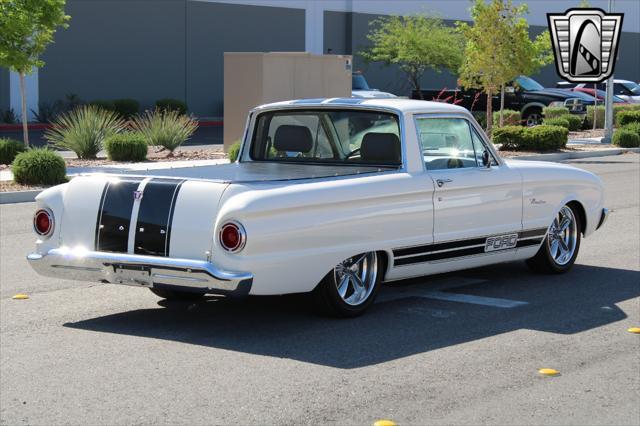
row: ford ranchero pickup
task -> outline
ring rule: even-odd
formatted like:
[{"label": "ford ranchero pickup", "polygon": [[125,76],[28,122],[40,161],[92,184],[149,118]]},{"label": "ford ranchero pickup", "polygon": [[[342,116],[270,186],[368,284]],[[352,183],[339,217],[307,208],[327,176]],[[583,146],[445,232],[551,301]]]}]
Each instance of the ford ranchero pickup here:
[{"label": "ford ranchero pickup", "polygon": [[602,226],[609,211],[604,207],[602,182],[594,174],[563,164],[502,159],[466,108],[447,104],[403,99],[306,99],[259,106],[250,112],[238,161],[227,165],[193,168],[190,177],[93,175],[79,176],[67,183],[43,191],[38,197],[33,227],[37,235],[36,250],[27,257],[34,269],[45,276],[147,287],[158,296],[169,299],[195,299],[207,294],[238,295],[271,295],[309,292],[324,311],[339,316],[356,316],[371,306],[381,283],[503,262],[526,260],[533,270],[549,273],[566,273],[576,261],[581,240]]}]

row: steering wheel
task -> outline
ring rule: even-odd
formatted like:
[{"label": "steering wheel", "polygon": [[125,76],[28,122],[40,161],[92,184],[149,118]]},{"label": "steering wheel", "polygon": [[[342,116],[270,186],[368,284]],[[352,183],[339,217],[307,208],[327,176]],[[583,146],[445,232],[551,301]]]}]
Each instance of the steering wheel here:
[{"label": "steering wheel", "polygon": [[356,154],[360,152],[360,148],[358,148],[350,152],[345,156],[345,160],[347,160]]}]

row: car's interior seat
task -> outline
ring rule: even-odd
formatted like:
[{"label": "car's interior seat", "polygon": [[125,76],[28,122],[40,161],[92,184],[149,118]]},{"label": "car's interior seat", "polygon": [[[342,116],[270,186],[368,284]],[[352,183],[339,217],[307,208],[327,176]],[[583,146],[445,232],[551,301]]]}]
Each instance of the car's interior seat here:
[{"label": "car's interior seat", "polygon": [[308,127],[299,125],[280,125],[277,129],[274,135],[273,148],[278,151],[291,152],[297,152],[303,154],[307,154],[312,150],[313,144],[313,138],[310,130]]},{"label": "car's interior seat", "polygon": [[380,164],[401,164],[401,146],[400,141],[397,135],[392,133],[381,133],[371,132],[364,135],[360,148],[360,159],[365,162]]}]

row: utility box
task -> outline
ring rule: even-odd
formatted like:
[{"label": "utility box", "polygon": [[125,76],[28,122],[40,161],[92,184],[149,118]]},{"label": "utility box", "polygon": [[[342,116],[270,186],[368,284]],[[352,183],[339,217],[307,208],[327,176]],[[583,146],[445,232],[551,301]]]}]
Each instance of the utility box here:
[{"label": "utility box", "polygon": [[248,112],[253,108],[262,104],[293,99],[351,97],[352,83],[352,57],[347,55],[315,55],[303,52],[279,52],[257,53],[224,52],[224,147],[225,153],[232,144],[242,138]]}]

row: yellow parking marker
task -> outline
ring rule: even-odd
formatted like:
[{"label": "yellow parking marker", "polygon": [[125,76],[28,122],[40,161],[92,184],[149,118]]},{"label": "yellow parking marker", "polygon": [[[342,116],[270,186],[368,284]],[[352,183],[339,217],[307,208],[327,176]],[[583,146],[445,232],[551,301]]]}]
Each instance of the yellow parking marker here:
[{"label": "yellow parking marker", "polygon": [[397,425],[394,421],[386,419],[382,419],[374,422],[373,426],[397,426]]},{"label": "yellow parking marker", "polygon": [[546,376],[555,376],[560,375],[560,372],[554,369],[548,368],[543,368],[539,370],[539,373]]},{"label": "yellow parking marker", "polygon": [[29,299],[29,296],[25,294],[17,294],[13,296],[12,299],[18,300]]},{"label": "yellow parking marker", "polygon": [[627,331],[631,333],[638,334],[640,334],[640,327],[632,327],[627,330]]}]

